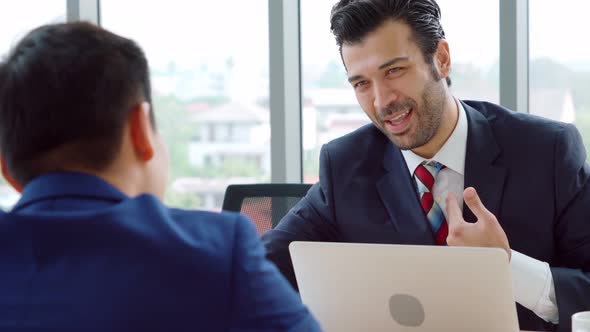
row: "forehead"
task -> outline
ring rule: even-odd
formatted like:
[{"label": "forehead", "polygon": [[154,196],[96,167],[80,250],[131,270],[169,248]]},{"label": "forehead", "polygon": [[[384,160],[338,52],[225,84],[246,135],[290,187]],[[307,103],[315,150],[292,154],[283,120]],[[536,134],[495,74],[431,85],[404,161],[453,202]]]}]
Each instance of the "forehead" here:
[{"label": "forehead", "polygon": [[342,58],[344,63],[349,74],[357,74],[370,69],[375,69],[385,62],[398,57],[406,57],[411,61],[416,61],[420,54],[420,50],[413,40],[410,27],[405,23],[398,21],[389,20],[384,23],[374,31],[369,33],[361,42],[342,45]]}]

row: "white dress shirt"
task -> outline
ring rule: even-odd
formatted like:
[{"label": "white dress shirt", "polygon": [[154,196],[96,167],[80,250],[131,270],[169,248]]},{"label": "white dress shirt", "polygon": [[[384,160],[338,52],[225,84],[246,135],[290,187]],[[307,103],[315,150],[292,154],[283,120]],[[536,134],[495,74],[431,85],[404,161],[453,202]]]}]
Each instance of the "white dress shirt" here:
[{"label": "white dress shirt", "polygon": [[[421,162],[433,160],[441,163],[447,167],[442,169],[436,177],[433,189],[434,200],[441,208],[446,218],[447,215],[445,199],[450,191],[458,198],[461,209],[463,205],[464,174],[468,127],[465,111],[461,103],[456,99],[459,113],[458,121],[452,134],[432,159],[426,159],[414,153],[410,150],[401,150],[409,171],[412,177],[416,168]],[[548,263],[537,260],[513,250],[510,263],[515,301],[527,308],[546,321],[558,324],[558,311],[556,303],[553,279]]]}]

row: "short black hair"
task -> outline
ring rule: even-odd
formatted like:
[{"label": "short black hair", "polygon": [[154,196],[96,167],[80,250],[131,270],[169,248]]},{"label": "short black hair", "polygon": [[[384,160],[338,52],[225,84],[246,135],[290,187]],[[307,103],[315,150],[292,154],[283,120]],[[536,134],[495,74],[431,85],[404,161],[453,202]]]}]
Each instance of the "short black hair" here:
[{"label": "short black hair", "polygon": [[[99,171],[106,169],[118,155],[125,123],[130,110],[144,100],[151,103],[151,96],[148,64],[144,53],[136,43],[90,23],[77,22],[42,26],[28,33],[11,51],[4,62],[0,63],[0,152],[12,177],[22,186],[37,176],[48,172],[67,170],[70,166]],[[152,124],[155,128],[154,114],[150,112]]]},{"label": "short black hair", "polygon": [[[439,41],[446,37],[440,21],[441,11],[435,0],[341,0],[333,6],[331,13],[331,29],[341,53],[343,44],[353,44],[361,42],[368,34],[376,30],[388,20],[400,21],[407,24],[412,32],[412,37],[420,49],[427,64],[434,66],[433,56],[436,51]],[[447,85],[451,86],[451,79],[447,77]],[[438,73],[432,68],[436,78]]]}]

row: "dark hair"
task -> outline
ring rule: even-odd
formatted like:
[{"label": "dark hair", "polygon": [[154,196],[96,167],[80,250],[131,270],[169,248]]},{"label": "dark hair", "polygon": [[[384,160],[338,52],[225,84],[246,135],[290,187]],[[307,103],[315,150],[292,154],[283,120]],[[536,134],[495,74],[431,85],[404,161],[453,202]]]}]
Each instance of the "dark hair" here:
[{"label": "dark hair", "polygon": [[[67,170],[71,166],[100,171],[105,169],[111,164],[118,154],[127,117],[131,108],[143,101],[151,102],[151,96],[148,65],[145,55],[136,43],[89,23],[78,22],[42,26],[32,31],[17,44],[0,66],[0,150],[10,174],[23,187],[33,178],[47,172]],[[150,112],[151,121],[155,128],[154,112]]]},{"label": "dark hair", "polygon": [[[441,79],[434,67],[433,56],[440,40],[445,38],[445,33],[440,23],[441,11],[435,0],[341,0],[333,6],[331,13],[331,29],[341,53],[342,44],[353,44],[361,42],[366,35],[374,31],[388,20],[396,20],[408,24],[412,32],[412,37],[422,52],[426,63],[432,66],[434,78]],[[447,84],[451,86],[451,80],[447,76]]]}]

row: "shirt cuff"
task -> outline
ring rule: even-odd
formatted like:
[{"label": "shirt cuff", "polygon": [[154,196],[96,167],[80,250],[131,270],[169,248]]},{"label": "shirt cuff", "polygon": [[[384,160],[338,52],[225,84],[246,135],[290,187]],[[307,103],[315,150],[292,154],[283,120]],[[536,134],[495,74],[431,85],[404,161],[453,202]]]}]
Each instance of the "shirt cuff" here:
[{"label": "shirt cuff", "polygon": [[538,316],[546,321],[554,323],[558,323],[558,310],[555,299],[555,293],[552,275],[548,264],[546,263],[512,250],[511,261],[510,263],[513,283],[514,300],[526,308],[532,311]]}]

